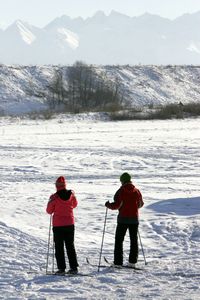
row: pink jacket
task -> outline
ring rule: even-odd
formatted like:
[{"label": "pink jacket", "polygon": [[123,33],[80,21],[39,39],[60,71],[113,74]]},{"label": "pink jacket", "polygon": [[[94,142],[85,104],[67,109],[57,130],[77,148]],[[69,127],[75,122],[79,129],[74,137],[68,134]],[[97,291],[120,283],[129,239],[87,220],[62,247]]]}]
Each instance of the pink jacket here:
[{"label": "pink jacket", "polygon": [[73,191],[68,190],[64,190],[61,192],[65,192],[65,193],[64,197],[59,196],[59,192],[55,193],[56,194],[51,195],[49,201],[47,205],[46,212],[49,214],[53,214],[53,225],[54,227],[63,226],[73,225],[75,222],[74,217],[73,210],[78,204],[78,202],[75,196]]}]

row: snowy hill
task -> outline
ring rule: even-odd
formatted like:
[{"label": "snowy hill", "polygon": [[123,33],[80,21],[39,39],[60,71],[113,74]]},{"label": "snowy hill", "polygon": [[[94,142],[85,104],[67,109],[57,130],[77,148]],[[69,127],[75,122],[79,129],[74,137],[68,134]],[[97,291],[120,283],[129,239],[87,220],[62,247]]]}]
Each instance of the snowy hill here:
[{"label": "snowy hill", "polygon": [[4,30],[0,32],[0,63],[11,64],[72,64],[79,59],[89,64],[152,64],[200,64],[200,36],[199,32],[200,20],[200,12],[192,14],[186,14],[174,20],[171,20],[147,13],[138,17],[130,17],[117,12],[113,11],[107,16],[102,11],[98,11],[95,15],[86,19],[78,18],[73,19],[64,15],[53,20],[43,28],[37,28],[22,21],[18,20]]},{"label": "snowy hill", "polygon": [[[114,81],[117,79],[119,83],[119,87],[123,93],[124,97],[124,102],[128,107],[135,106],[144,106],[156,104],[180,103],[199,102],[200,96],[200,87],[199,82],[200,74],[200,70],[199,66],[96,66],[96,72],[105,71],[110,79]],[[0,110],[1,114],[18,114],[46,109],[48,105],[49,92],[48,87],[51,83],[54,75],[54,71],[59,68],[63,71],[69,67],[47,66],[12,66],[0,65]],[[66,36],[71,37],[69,32],[63,32]]]}]

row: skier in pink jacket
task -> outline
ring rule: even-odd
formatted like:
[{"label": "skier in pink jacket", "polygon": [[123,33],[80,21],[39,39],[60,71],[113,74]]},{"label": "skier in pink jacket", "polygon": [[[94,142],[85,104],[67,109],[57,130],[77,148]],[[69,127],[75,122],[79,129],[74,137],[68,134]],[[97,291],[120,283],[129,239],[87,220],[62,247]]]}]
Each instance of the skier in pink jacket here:
[{"label": "skier in pink jacket", "polygon": [[66,181],[64,177],[60,176],[55,183],[57,191],[55,194],[51,195],[49,201],[47,205],[46,212],[49,214],[53,214],[53,229],[55,248],[55,255],[57,263],[58,271],[55,273],[58,275],[64,275],[66,267],[64,249],[64,245],[65,245],[69,262],[70,270],[66,273],[72,274],[76,274],[78,271],[78,265],[76,253],[74,243],[74,238],[75,228],[74,224],[75,222],[74,217],[73,210],[78,204],[77,200],[73,191],[66,189]]}]

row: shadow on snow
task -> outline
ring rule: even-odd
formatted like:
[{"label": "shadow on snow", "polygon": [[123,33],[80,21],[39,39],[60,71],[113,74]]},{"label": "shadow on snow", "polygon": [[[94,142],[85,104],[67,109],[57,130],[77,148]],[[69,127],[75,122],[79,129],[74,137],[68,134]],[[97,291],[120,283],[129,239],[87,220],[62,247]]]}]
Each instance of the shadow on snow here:
[{"label": "shadow on snow", "polygon": [[146,208],[149,209],[153,210],[159,213],[172,214],[176,214],[182,216],[188,216],[200,214],[200,197],[193,197],[191,198],[182,198],[170,199],[157,202],[147,206]]}]

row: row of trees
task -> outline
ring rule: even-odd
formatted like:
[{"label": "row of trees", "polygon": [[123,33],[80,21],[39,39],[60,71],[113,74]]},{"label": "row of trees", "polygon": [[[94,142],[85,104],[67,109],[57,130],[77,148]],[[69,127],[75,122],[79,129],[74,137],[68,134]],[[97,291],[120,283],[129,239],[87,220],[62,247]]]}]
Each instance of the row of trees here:
[{"label": "row of trees", "polygon": [[50,95],[48,96],[49,102],[51,109],[55,109],[57,107],[64,106],[66,110],[73,112],[85,111],[92,110],[110,110],[119,109],[123,100],[123,95],[119,80],[115,77],[113,80],[109,79],[105,71],[99,71],[92,65],[88,65],[82,62],[76,62],[73,66],[62,68],[57,68],[52,81],[48,88],[49,88]]}]

